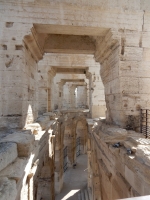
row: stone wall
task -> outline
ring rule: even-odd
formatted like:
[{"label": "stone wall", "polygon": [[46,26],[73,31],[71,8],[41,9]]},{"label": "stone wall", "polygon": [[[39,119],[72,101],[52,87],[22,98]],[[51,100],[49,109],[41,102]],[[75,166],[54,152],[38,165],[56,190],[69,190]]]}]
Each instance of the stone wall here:
[{"label": "stone wall", "polygon": [[21,23],[3,21],[0,25],[1,26],[0,33],[0,38],[1,44],[0,53],[1,57],[0,66],[0,80],[1,84],[0,91],[1,89],[0,112],[0,119],[1,117],[0,127],[14,128],[19,127],[24,127],[28,123],[32,123],[37,117],[38,110],[37,95],[38,89],[37,84],[37,59],[29,47],[24,38],[24,36],[31,33],[30,28],[31,30],[31,24],[25,25]]},{"label": "stone wall", "polygon": [[[88,171],[89,169],[88,178],[88,183],[90,188],[91,186],[93,193],[93,199],[104,199],[106,200],[140,196],[149,195],[150,193],[148,189],[150,185],[149,176],[149,160],[148,156],[149,152],[149,140],[144,138],[142,135],[133,131],[127,131],[116,126],[108,125],[101,121],[96,121],[94,122],[89,120],[88,123],[89,124],[90,140],[88,144],[88,152],[89,162]],[[115,144],[119,144],[117,143],[120,142],[119,146],[114,147]]]},{"label": "stone wall", "polygon": [[[131,129],[138,130],[139,126],[139,122],[140,108],[149,108],[149,92],[144,88],[148,88],[149,82],[148,73],[149,57],[148,55],[149,49],[145,41],[149,33],[145,27],[145,21],[143,21],[143,31],[121,30],[109,31],[106,36],[102,40],[97,38],[97,50],[95,54],[96,59],[101,63],[101,76],[104,84],[105,90],[105,94],[107,109],[107,118],[108,122],[112,123],[117,124],[123,127],[132,126]],[[133,125],[129,124],[132,117]]]}]

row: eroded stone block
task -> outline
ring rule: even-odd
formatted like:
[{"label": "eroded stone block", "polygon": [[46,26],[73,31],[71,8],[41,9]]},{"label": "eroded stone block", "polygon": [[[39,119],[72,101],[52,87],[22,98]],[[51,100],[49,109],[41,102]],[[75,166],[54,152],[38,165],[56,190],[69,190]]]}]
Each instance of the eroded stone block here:
[{"label": "eroded stone block", "polygon": [[5,178],[0,178],[0,199],[3,200],[10,200],[8,199],[15,200],[16,198],[17,193],[16,186],[16,181],[14,180],[9,180],[8,178],[4,177]]},{"label": "eroded stone block", "polygon": [[0,177],[7,177],[15,180],[18,181],[22,178],[24,171],[26,166],[27,160],[26,158],[17,158],[16,160],[4,169],[5,170],[0,171]]},{"label": "eroded stone block", "polygon": [[17,145],[15,143],[11,142],[2,142],[4,143],[0,143],[0,171],[2,170],[6,167],[17,158],[18,154],[17,149]]},{"label": "eroded stone block", "polygon": [[23,132],[19,131],[21,132],[17,132],[7,136],[0,141],[3,142],[13,142],[17,144],[17,149],[19,158],[20,157],[25,157],[29,156],[33,148],[34,138],[34,136],[29,132],[31,131],[21,131]]}]

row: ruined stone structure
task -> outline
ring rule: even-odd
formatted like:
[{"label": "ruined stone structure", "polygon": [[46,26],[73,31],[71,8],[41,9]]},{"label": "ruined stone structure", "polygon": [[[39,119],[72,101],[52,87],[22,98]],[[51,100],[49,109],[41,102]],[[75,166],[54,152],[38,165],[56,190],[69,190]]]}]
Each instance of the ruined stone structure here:
[{"label": "ruined stone structure", "polygon": [[[140,133],[141,114],[140,109],[150,109],[150,93],[149,89],[150,79],[150,0],[144,0],[58,0],[0,0],[0,200],[54,200],[64,187],[65,170],[78,166],[78,154],[87,154],[87,180],[85,194],[78,193],[78,200],[111,200],[150,195],[150,140]],[[72,199],[77,199],[75,195]]]}]

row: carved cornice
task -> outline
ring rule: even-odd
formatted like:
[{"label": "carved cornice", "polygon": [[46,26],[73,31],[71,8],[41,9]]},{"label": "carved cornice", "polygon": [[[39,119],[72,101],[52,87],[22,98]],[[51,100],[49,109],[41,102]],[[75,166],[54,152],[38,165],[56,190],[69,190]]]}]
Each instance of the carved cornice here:
[{"label": "carved cornice", "polygon": [[96,49],[94,57],[95,57],[96,62],[100,62],[101,64],[106,60],[107,60],[108,57],[111,53],[112,55],[113,50],[119,47],[120,45],[120,33],[119,35],[118,30],[114,29],[110,29],[105,36],[106,37],[100,38],[102,37],[97,37],[96,40]]},{"label": "carved cornice", "polygon": [[33,57],[37,62],[43,58],[43,55],[44,53],[40,47],[36,39],[35,38],[35,32],[33,28],[30,34],[25,36],[23,40],[26,46],[27,46]]}]

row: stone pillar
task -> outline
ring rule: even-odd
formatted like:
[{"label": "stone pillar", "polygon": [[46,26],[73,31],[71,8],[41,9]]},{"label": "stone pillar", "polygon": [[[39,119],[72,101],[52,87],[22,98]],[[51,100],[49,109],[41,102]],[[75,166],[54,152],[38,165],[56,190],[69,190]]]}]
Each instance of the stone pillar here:
[{"label": "stone pillar", "polygon": [[89,102],[88,100],[89,104],[89,108],[91,117],[92,117],[92,74],[90,72],[86,72],[86,77],[89,81],[89,92],[88,90],[89,94],[88,97],[89,95]]},{"label": "stone pillar", "polygon": [[76,87],[73,83],[71,86],[71,94],[70,92],[71,100],[71,108],[75,108],[76,106],[76,100],[75,91]]},{"label": "stone pillar", "polygon": [[70,123],[65,125],[64,140],[64,147],[66,147],[67,145],[68,151],[68,162],[70,168],[73,164],[74,162],[74,144],[75,136],[72,125],[73,125],[72,122],[68,122]]},{"label": "stone pillar", "polygon": [[19,23],[7,22],[5,23],[1,23],[0,35],[1,45],[0,55],[1,59],[0,68],[0,93],[2,94],[0,98],[0,127],[15,128],[23,128],[26,123],[31,123],[37,118],[38,112],[38,104],[37,99],[38,99],[37,76],[37,64],[38,60],[42,58],[42,53],[33,37],[34,33],[33,29],[31,33],[32,24],[25,24]]},{"label": "stone pillar", "polygon": [[149,71],[148,67],[150,63],[149,54],[150,50],[148,37],[149,33],[144,31],[140,32],[141,31],[119,30],[110,30],[106,35],[103,41],[97,40],[97,48],[95,56],[96,60],[100,62],[101,66],[101,75],[105,88],[105,96],[107,108],[107,120],[109,123],[113,123],[125,128],[128,127],[131,129],[138,130],[139,124],[139,117],[140,113],[139,108],[145,108],[150,106],[149,95],[149,90],[147,89],[149,86]]},{"label": "stone pillar", "polygon": [[[38,98],[39,96],[38,101],[38,113],[41,114],[51,111],[51,88],[49,75],[47,71],[45,70],[44,69],[47,67],[43,66],[43,70],[39,70],[38,71]],[[41,64],[38,64],[38,68],[39,66]]]},{"label": "stone pillar", "polygon": [[72,83],[70,82],[66,82],[66,83],[63,88],[63,106],[65,109],[69,109],[72,108],[72,94],[73,96],[72,91],[73,93],[72,88]]},{"label": "stone pillar", "polygon": [[94,144],[92,141],[93,145],[92,143],[92,151],[91,160],[92,176],[92,187],[93,199],[101,200],[101,191],[100,180],[100,176],[99,172],[98,163],[97,155]]},{"label": "stone pillar", "polygon": [[61,80],[62,81],[58,83],[59,90],[58,91],[59,95],[58,93],[59,96],[58,97],[58,108],[61,109],[62,109],[63,105],[63,87],[65,83],[65,82]]},{"label": "stone pillar", "polygon": [[58,126],[58,130],[56,134],[56,139],[55,154],[55,192],[56,194],[60,193],[61,190],[63,186],[63,155],[64,157],[63,152],[64,146],[62,140],[61,142],[61,138],[60,125]]},{"label": "stone pillar", "polygon": [[50,89],[50,95],[49,93],[50,97],[50,99],[48,96],[48,98],[50,101],[50,108],[51,106],[50,111],[52,111],[58,108],[58,106],[55,102],[55,92],[56,94],[55,90],[54,81],[54,77],[56,74],[56,73],[55,69],[51,67],[51,68],[48,72],[49,84],[48,88]]},{"label": "stone pillar", "polygon": [[91,83],[92,99],[92,117],[94,118],[101,117],[105,117],[106,108],[105,97],[104,90],[104,86],[101,79],[100,75],[99,71],[100,73],[100,66],[93,66],[95,67],[91,67],[90,69],[92,84]]},{"label": "stone pillar", "polygon": [[86,94],[87,104],[87,108],[89,108],[89,80],[87,79],[85,79],[86,85],[87,91],[86,89]]},{"label": "stone pillar", "polygon": [[77,107],[81,108],[85,108],[87,104],[87,90],[86,85],[81,85],[77,86]]},{"label": "stone pillar", "polygon": [[92,188],[92,165],[91,161],[92,163],[91,158],[91,141],[88,137],[87,144],[87,154],[88,160],[87,158],[88,162],[87,164],[88,168],[88,174],[87,172],[88,176],[87,178],[88,182],[88,188]]}]

